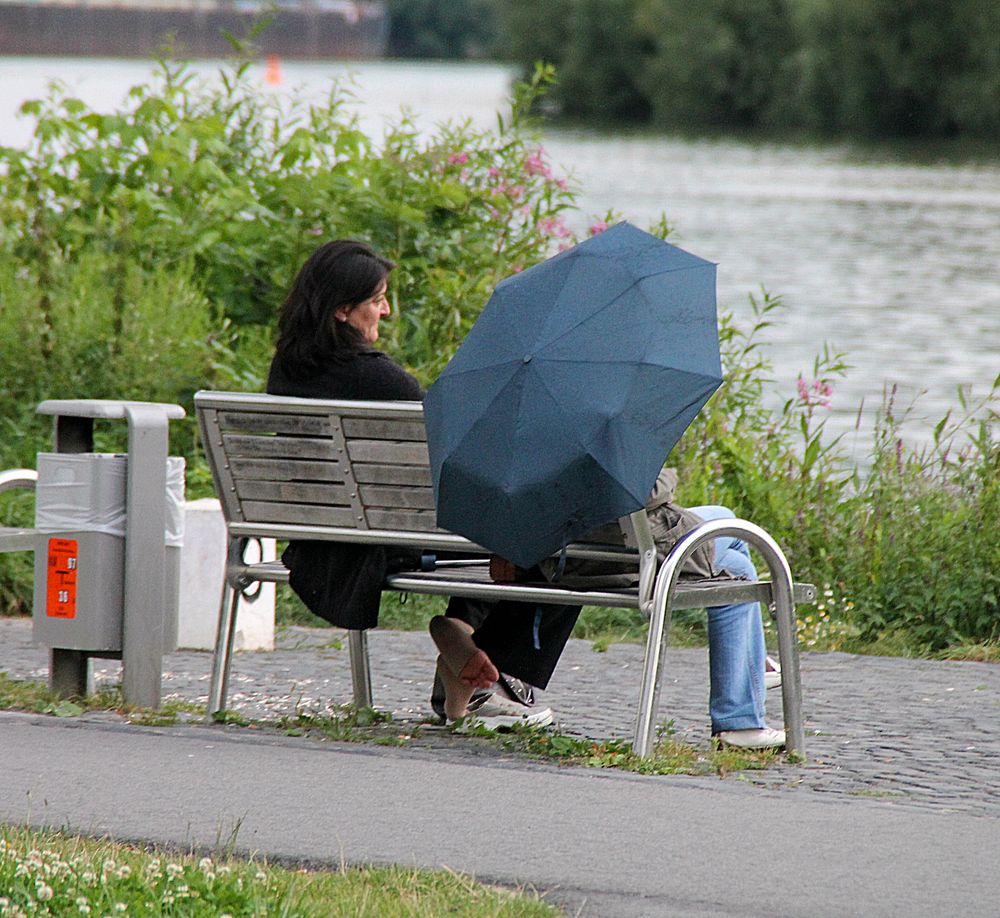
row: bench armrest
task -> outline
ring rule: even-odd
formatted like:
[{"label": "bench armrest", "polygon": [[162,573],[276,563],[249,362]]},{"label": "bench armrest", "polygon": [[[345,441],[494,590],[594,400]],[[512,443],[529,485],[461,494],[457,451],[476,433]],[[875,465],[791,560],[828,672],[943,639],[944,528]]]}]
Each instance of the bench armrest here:
[{"label": "bench armrest", "polygon": [[37,471],[29,469],[13,469],[0,472],[0,492],[16,489],[21,489],[34,490],[36,486],[38,475]]}]

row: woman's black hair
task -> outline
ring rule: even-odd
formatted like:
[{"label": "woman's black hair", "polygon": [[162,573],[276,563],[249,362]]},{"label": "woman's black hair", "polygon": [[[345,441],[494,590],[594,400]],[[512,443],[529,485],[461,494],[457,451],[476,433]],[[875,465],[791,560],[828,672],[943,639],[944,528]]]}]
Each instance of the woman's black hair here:
[{"label": "woman's black hair", "polygon": [[276,350],[277,361],[288,378],[301,379],[316,375],[324,365],[342,358],[349,352],[363,347],[365,343],[360,333],[349,323],[334,320],[334,312],[345,306],[352,308],[374,296],[395,265],[379,255],[367,244],[353,240],[336,240],[320,245],[301,267],[283,304],[278,323],[279,334]]}]

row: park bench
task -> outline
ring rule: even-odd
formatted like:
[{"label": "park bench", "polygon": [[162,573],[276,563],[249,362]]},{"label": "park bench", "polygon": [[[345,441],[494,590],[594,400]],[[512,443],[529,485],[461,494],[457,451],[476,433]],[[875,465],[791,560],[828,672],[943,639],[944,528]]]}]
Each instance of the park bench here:
[{"label": "park bench", "polygon": [[[194,395],[199,427],[228,529],[227,576],[222,598],[209,696],[209,712],[214,714],[225,707],[239,596],[259,582],[287,583],[289,573],[281,561],[247,563],[243,553],[250,539],[325,540],[354,544],[415,548],[486,562],[491,552],[437,526],[422,407],[419,402],[378,402],[306,399],[252,394],[202,391]],[[812,585],[794,584],[782,550],[762,528],[743,520],[708,521],[686,535],[663,562],[658,561],[645,510],[620,521],[635,545],[580,542],[566,547],[567,557],[628,564],[638,573],[638,585],[630,589],[570,589],[555,583],[492,582],[485,562],[387,575],[383,589],[407,593],[640,609],[650,618],[633,749],[642,756],[651,751],[663,659],[672,610],[758,600],[773,612],[777,623],[785,727],[790,751],[804,751],[795,604],[816,598]],[[678,579],[682,564],[700,544],[722,535],[737,535],[752,545],[766,562],[772,578],[758,583],[721,578],[698,582]],[[365,631],[351,631],[348,636],[355,704],[368,707],[373,702]]]}]

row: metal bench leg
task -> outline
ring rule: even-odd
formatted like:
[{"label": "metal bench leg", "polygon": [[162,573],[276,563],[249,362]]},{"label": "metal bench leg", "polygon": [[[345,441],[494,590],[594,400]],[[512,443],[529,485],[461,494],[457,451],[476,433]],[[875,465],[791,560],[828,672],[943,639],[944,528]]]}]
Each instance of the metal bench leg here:
[{"label": "metal bench leg", "polygon": [[673,581],[669,574],[664,578],[662,568],[654,588],[651,613],[642,673],[639,704],[633,746],[633,752],[642,757],[648,757],[652,750],[653,724],[659,704],[659,694],[662,677],[661,668],[668,642],[671,617],[669,601],[673,586]]},{"label": "metal bench leg", "polygon": [[761,554],[768,566],[771,577],[771,589],[778,629],[779,653],[782,670],[782,693],[786,746],[789,753],[804,754],[804,733],[801,709],[801,688],[792,577],[788,564],[780,548],[767,532],[754,524],[738,519],[721,519],[702,524],[684,536],[673,549],[658,572],[653,594],[651,618],[643,671],[633,750],[637,755],[645,757],[651,753],[653,727],[658,705],[662,660],[670,622],[669,603],[683,563],[702,544],[721,536],[735,535],[747,541]]},{"label": "metal bench leg", "polygon": [[350,630],[348,634],[354,701],[355,707],[360,708],[372,707],[372,695],[370,666],[368,650],[367,631],[363,630]]},{"label": "metal bench leg", "polygon": [[801,708],[802,698],[797,626],[790,574],[787,590],[784,583],[778,586],[778,579],[772,567],[774,610],[778,632],[779,658],[781,667],[783,712],[786,735],[786,748],[789,753],[804,755],[804,726]]},{"label": "metal bench leg", "polygon": [[223,588],[219,616],[208,702],[208,713],[211,717],[225,708],[228,691],[229,673],[236,626],[238,608],[241,592],[230,585],[227,580]]}]

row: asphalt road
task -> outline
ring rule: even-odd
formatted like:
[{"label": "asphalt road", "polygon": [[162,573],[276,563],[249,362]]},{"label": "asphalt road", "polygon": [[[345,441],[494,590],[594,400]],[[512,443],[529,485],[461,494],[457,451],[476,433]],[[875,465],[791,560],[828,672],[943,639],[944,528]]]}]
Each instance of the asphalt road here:
[{"label": "asphalt road", "polygon": [[[236,850],[314,864],[385,862],[449,867],[487,881],[532,885],[572,915],[600,918],[651,916],[952,916],[1000,914],[1000,723],[1000,667],[807,654],[803,666],[810,760],[726,778],[654,777],[525,761],[474,741],[425,731],[424,740],[401,747],[332,743],[234,727],[187,725],[157,728],[131,727],[112,714],[69,718],[0,713],[0,820],[210,849],[235,840]],[[338,651],[328,632],[295,632],[282,636],[282,650],[236,658],[234,705],[259,717],[349,695],[345,651]],[[555,708],[562,729],[596,737],[630,733],[637,648],[624,646],[596,655],[584,642],[573,642],[545,700]],[[429,682],[429,655],[422,635],[375,632],[371,638],[377,697],[405,727],[422,716]],[[707,742],[703,651],[672,651],[664,703],[679,732],[693,742]],[[0,670],[22,678],[44,675],[44,652],[31,646],[25,624],[0,621]],[[167,657],[166,692],[193,699],[204,696],[209,662],[207,654],[179,653]]]},{"label": "asphalt road", "polygon": [[213,849],[235,840],[236,850],[319,864],[389,862],[455,869],[483,880],[532,885],[573,915],[624,918],[647,916],[710,916],[997,915],[1000,890],[996,861],[999,828],[995,819],[899,808],[874,800],[845,804],[761,790],[748,794],[736,782],[680,777],[667,779],[439,754],[435,751],[337,744],[205,727],[140,728],[119,724],[0,714],[1,818],[7,822],[27,822],[93,834]]}]

